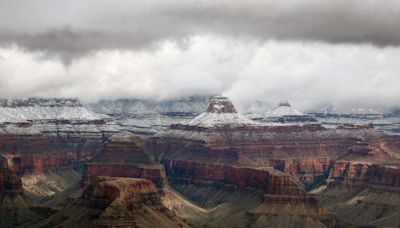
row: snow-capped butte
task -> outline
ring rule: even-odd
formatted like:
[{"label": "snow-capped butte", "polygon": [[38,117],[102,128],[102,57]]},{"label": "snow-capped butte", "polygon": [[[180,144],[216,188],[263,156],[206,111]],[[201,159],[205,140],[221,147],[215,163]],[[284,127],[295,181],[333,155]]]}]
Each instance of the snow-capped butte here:
[{"label": "snow-capped butte", "polygon": [[211,100],[209,106],[206,111],[187,123],[189,125],[202,126],[206,127],[210,127],[218,125],[256,125],[259,124],[239,114],[232,103],[229,98],[220,96],[214,96]]},{"label": "snow-capped butte", "polygon": [[51,98],[53,99],[37,98],[19,98],[15,99],[0,99],[0,122],[21,122],[29,120],[45,120],[49,119],[56,120],[70,119],[68,120],[79,119],[92,120],[101,119],[101,116],[89,110],[81,104],[78,100],[74,99],[59,99]]},{"label": "snow-capped butte", "polygon": [[232,103],[229,98],[221,96],[215,96],[213,97],[212,97],[209,105],[206,112],[211,113],[219,113],[217,114],[226,113],[237,113],[237,111]]},{"label": "snow-capped butte", "polygon": [[265,117],[274,117],[291,116],[302,116],[307,115],[293,108],[288,101],[281,101],[277,107],[270,111],[266,113],[265,112]]}]

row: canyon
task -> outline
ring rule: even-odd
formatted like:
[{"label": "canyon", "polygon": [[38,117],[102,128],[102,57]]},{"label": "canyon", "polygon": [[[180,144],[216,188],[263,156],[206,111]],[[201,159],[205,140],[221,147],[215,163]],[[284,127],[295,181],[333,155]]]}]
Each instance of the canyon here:
[{"label": "canyon", "polygon": [[86,106],[73,99],[13,99],[0,101],[0,192],[2,197],[0,214],[3,226],[16,227],[47,227],[52,226],[75,227],[347,227],[366,226],[375,227],[399,225],[400,199],[400,135],[377,128],[372,124],[345,123],[332,127],[320,122],[317,118],[294,110],[288,102],[283,102],[272,111],[258,117],[254,113],[240,114],[228,97],[215,96],[206,98],[197,97],[164,103],[121,100],[116,102],[104,101]]}]

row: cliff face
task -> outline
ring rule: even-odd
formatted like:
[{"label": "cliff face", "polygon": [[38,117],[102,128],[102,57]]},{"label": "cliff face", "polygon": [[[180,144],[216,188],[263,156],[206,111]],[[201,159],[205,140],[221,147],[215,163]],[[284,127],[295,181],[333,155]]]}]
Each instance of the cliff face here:
[{"label": "cliff face", "polygon": [[239,188],[253,188],[261,190],[264,194],[292,195],[301,196],[306,194],[305,190],[288,175],[274,170],[273,168],[265,168],[261,169],[246,167],[233,166],[218,164],[210,164],[176,160],[170,161],[163,161],[164,165],[171,184],[192,184],[205,187],[209,186],[214,187],[221,187],[232,191]]},{"label": "cliff face", "polygon": [[152,180],[160,189],[165,184],[166,180],[163,166],[154,162],[152,157],[144,150],[144,141],[132,135],[114,135],[105,145],[102,151],[90,160],[85,166],[84,171],[83,184],[86,185],[97,176],[127,177],[142,178]]},{"label": "cliff face", "polygon": [[196,161],[206,163],[220,163],[232,165],[255,167],[271,167],[298,177],[305,184],[311,187],[327,177],[334,161],[341,157],[347,156],[354,153],[348,150],[351,146],[356,144],[361,138],[370,144],[379,143],[381,135],[372,129],[357,129],[327,130],[315,125],[261,126],[223,127],[205,128],[181,125],[179,126],[172,126],[170,132],[159,134],[147,140],[147,147],[155,153],[157,159]]},{"label": "cliff face", "polygon": [[99,139],[95,140],[77,137],[71,137],[64,139],[59,137],[39,134],[35,135],[0,135],[0,152],[6,159],[11,170],[20,175],[28,173],[42,172],[50,168],[79,166],[79,163],[91,156],[102,147],[102,141]]}]

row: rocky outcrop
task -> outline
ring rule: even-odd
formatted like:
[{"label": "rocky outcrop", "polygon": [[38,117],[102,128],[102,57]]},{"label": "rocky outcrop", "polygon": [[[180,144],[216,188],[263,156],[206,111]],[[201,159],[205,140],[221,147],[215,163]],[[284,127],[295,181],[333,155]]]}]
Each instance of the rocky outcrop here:
[{"label": "rocky outcrop", "polygon": [[237,111],[232,103],[229,98],[220,96],[213,96],[211,100],[206,112],[213,113],[219,113],[217,114],[226,113],[237,113]]},{"label": "rocky outcrop", "polygon": [[86,185],[97,176],[127,177],[142,178],[151,180],[161,189],[166,181],[164,170],[163,166],[154,162],[152,157],[144,150],[144,141],[138,137],[128,134],[130,135],[115,135],[106,143],[102,151],[90,160],[85,166],[84,171],[83,184]]},{"label": "rocky outcrop", "polygon": [[149,180],[133,178],[120,178],[99,176],[95,178],[91,184],[86,189],[79,200],[75,203],[71,203],[63,209],[47,219],[34,225],[38,227],[49,226],[55,224],[65,227],[161,227],[187,227],[187,225],[165,207],[164,207],[158,194],[156,186]]}]

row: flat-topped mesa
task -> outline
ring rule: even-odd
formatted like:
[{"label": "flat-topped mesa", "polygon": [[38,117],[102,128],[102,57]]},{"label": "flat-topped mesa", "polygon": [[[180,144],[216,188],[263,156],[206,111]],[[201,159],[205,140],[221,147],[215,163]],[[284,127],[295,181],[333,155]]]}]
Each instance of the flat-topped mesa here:
[{"label": "flat-topped mesa", "polygon": [[206,112],[213,113],[219,113],[217,114],[226,113],[237,113],[237,111],[234,106],[233,104],[228,97],[218,96],[214,96],[211,100]]},{"label": "flat-topped mesa", "polygon": [[272,110],[266,113],[266,116],[269,117],[274,117],[291,116],[303,116],[307,115],[293,108],[289,102],[290,101],[280,101],[278,106]]},{"label": "flat-topped mesa", "polygon": [[261,117],[261,120],[264,119],[268,121],[277,122],[289,123],[292,122],[316,122],[318,121],[314,118],[293,108],[289,102],[287,101],[281,101],[277,107],[272,110],[265,113],[264,117]]}]

